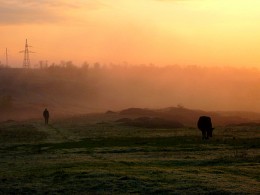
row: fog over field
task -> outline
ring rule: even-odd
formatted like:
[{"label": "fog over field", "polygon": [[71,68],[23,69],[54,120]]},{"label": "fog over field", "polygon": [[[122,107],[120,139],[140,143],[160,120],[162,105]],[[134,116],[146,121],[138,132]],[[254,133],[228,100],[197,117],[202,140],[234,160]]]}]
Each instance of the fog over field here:
[{"label": "fog over field", "polygon": [[57,0],[0,0],[0,176],[0,194],[162,194],[260,194],[260,24],[260,0]]},{"label": "fog over field", "polygon": [[1,107],[2,113],[12,112],[9,118],[16,113],[24,117],[26,112],[32,117],[47,107],[54,113],[61,115],[68,115],[96,112],[104,112],[108,110],[116,111],[131,107],[148,108],[153,109],[171,107],[186,107],[184,108],[212,111],[241,111],[260,112],[260,106],[259,102],[260,96],[260,72],[258,69],[246,68],[235,68],[188,66],[178,66],[158,67],[151,65],[129,66],[117,65],[103,66],[97,63],[94,65],[86,65],[80,68],[70,64],[63,67],[59,66],[52,66],[42,69],[8,69],[4,68],[0,69],[0,75]]}]

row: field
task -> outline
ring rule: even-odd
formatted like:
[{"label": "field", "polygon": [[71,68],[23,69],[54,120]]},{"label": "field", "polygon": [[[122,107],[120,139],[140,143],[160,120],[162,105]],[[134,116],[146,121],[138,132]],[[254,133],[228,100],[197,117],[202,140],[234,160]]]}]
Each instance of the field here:
[{"label": "field", "polygon": [[51,121],[49,125],[44,125],[43,120],[11,121],[1,122],[0,127],[0,194],[260,194],[260,126],[228,126],[216,127],[213,133],[213,139],[201,141],[201,135],[198,129],[190,127],[171,129],[145,128],[124,126],[114,122],[116,117],[108,115],[88,115]]}]

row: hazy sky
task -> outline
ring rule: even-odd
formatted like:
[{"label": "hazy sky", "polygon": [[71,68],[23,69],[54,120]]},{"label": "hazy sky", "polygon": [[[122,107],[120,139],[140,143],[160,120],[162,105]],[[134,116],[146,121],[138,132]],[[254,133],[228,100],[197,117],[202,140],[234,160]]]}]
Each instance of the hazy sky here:
[{"label": "hazy sky", "polygon": [[31,55],[32,64],[36,64],[40,60],[45,60],[59,62],[63,60],[71,60],[78,64],[82,64],[84,60],[90,62],[119,63],[126,62],[135,64],[152,63],[159,65],[177,64],[184,65],[195,64],[205,66],[209,65],[230,66],[251,66],[260,67],[260,0],[254,0],[73,0],[0,0],[0,61],[5,64],[5,48],[8,48],[10,65],[20,66],[24,56],[18,52],[24,49],[25,38],[28,38],[29,44],[33,46],[31,50],[37,52]]}]

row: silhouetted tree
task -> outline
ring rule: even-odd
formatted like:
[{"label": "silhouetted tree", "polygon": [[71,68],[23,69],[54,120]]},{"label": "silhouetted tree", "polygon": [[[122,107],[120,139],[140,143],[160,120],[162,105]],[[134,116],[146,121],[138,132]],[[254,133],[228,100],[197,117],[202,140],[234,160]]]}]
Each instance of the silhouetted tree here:
[{"label": "silhouetted tree", "polygon": [[89,64],[86,62],[84,62],[81,67],[83,70],[88,70],[89,68]]},{"label": "silhouetted tree", "polygon": [[69,61],[65,62],[65,67],[69,69],[76,69],[77,68],[73,63],[72,61]]},{"label": "silhouetted tree", "polygon": [[99,62],[95,62],[94,65],[94,69],[98,70],[99,68],[100,70],[101,66]]}]

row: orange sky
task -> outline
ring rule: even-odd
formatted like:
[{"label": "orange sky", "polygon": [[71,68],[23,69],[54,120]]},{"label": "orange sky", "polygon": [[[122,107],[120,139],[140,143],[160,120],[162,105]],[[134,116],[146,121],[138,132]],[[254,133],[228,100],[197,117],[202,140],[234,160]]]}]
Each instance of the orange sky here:
[{"label": "orange sky", "polygon": [[127,62],[133,64],[146,64],[153,63],[157,65],[164,65],[175,64],[186,65],[195,64],[205,66],[249,66],[260,67],[260,19],[260,0],[77,0],[73,1],[67,0],[0,0],[0,61],[5,64],[5,49],[8,48],[10,66],[21,66],[24,56],[18,52],[23,49],[26,37],[33,47],[29,49],[37,53],[31,55],[32,64],[37,64],[40,59],[58,63],[62,60],[71,60],[76,64],[80,65],[85,61],[92,63],[97,61],[104,63],[120,63]]}]

